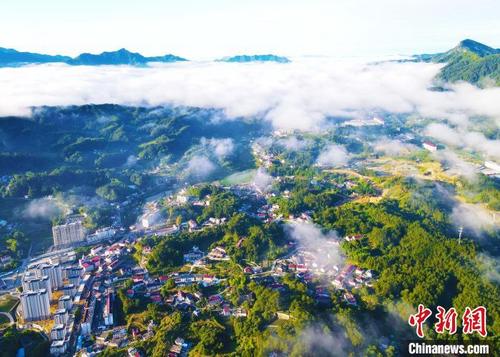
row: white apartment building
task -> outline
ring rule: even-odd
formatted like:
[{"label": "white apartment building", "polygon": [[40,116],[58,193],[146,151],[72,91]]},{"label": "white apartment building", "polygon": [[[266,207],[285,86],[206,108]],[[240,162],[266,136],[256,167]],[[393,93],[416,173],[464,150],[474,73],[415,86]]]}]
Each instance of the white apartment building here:
[{"label": "white apartment building", "polygon": [[58,303],[58,309],[62,309],[71,310],[72,306],[72,301],[71,297],[67,295],[64,295],[60,297]]},{"label": "white apartment building", "polygon": [[26,291],[21,294],[20,297],[23,315],[25,321],[32,321],[48,319],[50,316],[50,302],[49,295],[46,289],[35,291]]},{"label": "white apartment building", "polygon": [[102,240],[109,239],[114,237],[116,233],[116,230],[110,227],[106,227],[106,228],[99,229],[93,234],[87,236],[87,242],[92,243],[94,243]]},{"label": "white apartment building", "polygon": [[52,290],[56,290],[60,289],[63,285],[63,281],[61,265],[57,264],[51,264],[46,263],[40,264],[37,268],[37,274],[39,277],[44,276],[49,276]]},{"label": "white apartment building", "polygon": [[81,221],[76,221],[65,224],[52,227],[54,246],[59,247],[70,246],[76,243],[85,241],[85,230]]},{"label": "white apartment building", "polygon": [[73,284],[68,284],[63,287],[63,294],[66,295],[70,296],[73,298],[75,295],[77,290],[75,285]]},{"label": "white apartment building", "polygon": [[23,279],[22,283],[23,291],[27,292],[30,291],[46,290],[48,294],[50,300],[52,297],[51,282],[49,277],[48,276],[36,277],[29,276],[25,276]]},{"label": "white apartment building", "polygon": [[50,338],[52,341],[55,340],[64,340],[65,338],[66,333],[66,329],[64,324],[56,324],[52,329],[50,333]]},{"label": "white apartment building", "polygon": [[54,320],[56,325],[62,324],[66,324],[68,321],[69,315],[67,310],[65,309],[57,309],[54,315]]}]

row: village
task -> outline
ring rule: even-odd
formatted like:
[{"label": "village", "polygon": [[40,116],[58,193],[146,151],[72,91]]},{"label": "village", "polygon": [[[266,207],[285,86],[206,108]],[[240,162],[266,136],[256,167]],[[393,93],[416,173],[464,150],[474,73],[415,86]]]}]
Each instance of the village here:
[{"label": "village", "polygon": [[[134,347],[134,342],[151,339],[158,327],[152,319],[145,327],[127,326],[119,310],[124,298],[144,304],[155,304],[194,318],[207,313],[216,314],[223,319],[246,319],[249,315],[249,308],[255,299],[251,293],[234,298],[228,282],[236,269],[252,282],[279,293],[281,299],[286,299],[288,292],[282,278],[291,276],[304,284],[317,306],[331,307],[336,296],[340,296],[340,303],[355,309],[360,305],[358,291],[363,288],[371,289],[377,277],[376,272],[351,264],[342,254],[342,246],[362,241],[365,237],[357,232],[341,237],[326,236],[317,246],[303,245],[301,241],[289,236],[281,256],[262,264],[247,259],[244,264],[235,262],[225,244],[212,244],[203,248],[194,243],[182,251],[182,264],[162,274],[151,274],[146,266],[154,248],[146,243],[150,238],[174,236],[187,233],[192,234],[224,228],[232,217],[169,217],[166,212],[178,210],[202,212],[213,204],[213,196],[209,193],[198,196],[191,194],[196,185],[181,187],[175,192],[165,192],[146,202],[135,224],[123,229],[118,220],[110,227],[103,227],[90,234],[83,233],[80,216],[68,216],[62,225],[53,227],[55,249],[49,256],[28,265],[22,277],[23,292],[19,296],[21,302],[17,311],[17,326],[21,328],[35,328],[48,337],[51,343],[50,351],[52,355],[66,356],[76,352],[83,356],[93,356],[108,348],[127,348],[129,356],[141,356],[140,351]],[[265,183],[254,181],[225,186],[217,185],[220,194],[227,193],[239,198],[238,212],[265,224],[276,224],[289,227],[296,225],[314,226],[314,211],[308,210],[293,214],[284,212],[282,203],[292,199],[291,187],[295,179],[294,175],[272,176],[265,174]],[[364,193],[356,188],[361,184],[372,185],[355,176],[333,174],[325,168],[323,176],[312,179],[309,184],[322,189],[334,188],[337,205],[357,199]],[[282,165],[287,162],[259,145],[254,145],[254,156],[261,167],[269,168],[278,160]],[[186,356],[191,345],[187,336],[180,335],[170,347],[169,356]],[[276,320],[293,318],[287,311],[276,312]],[[376,187],[367,192],[375,197],[382,194]],[[246,237],[242,237],[232,249],[240,249]],[[330,249],[340,253],[341,258],[330,256]],[[86,247],[84,254],[74,252],[74,248]],[[431,150],[428,142],[423,146]]]}]

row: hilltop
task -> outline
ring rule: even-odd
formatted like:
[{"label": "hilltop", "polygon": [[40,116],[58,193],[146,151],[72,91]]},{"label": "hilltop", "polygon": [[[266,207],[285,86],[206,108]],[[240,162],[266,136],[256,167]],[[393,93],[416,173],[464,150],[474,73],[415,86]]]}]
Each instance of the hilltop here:
[{"label": "hilltop", "polygon": [[444,53],[416,55],[415,59],[419,61],[439,63],[446,63],[439,73],[438,78],[447,82],[467,81],[467,82],[481,86],[490,85],[492,84],[496,86],[500,86],[500,49],[496,49],[470,39],[465,39],[455,47]]}]

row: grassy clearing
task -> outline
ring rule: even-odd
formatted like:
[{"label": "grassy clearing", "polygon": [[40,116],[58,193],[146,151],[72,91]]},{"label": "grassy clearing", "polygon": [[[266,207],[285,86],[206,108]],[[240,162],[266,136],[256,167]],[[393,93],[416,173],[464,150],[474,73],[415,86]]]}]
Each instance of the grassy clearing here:
[{"label": "grassy clearing", "polygon": [[18,300],[10,295],[5,295],[1,297],[0,298],[0,311],[3,312],[9,312],[16,304]]},{"label": "grassy clearing", "polygon": [[243,171],[228,176],[220,181],[221,184],[226,186],[242,184],[247,184],[251,182],[252,181],[256,171],[255,169],[251,169]]}]

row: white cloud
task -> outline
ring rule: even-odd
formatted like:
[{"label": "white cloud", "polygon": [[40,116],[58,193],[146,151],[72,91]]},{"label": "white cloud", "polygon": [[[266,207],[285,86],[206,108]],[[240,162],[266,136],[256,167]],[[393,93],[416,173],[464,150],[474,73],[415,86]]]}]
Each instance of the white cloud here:
[{"label": "white cloud", "polygon": [[30,107],[45,105],[70,105],[112,103],[132,105],[182,105],[223,109],[229,118],[261,116],[272,122],[275,127],[312,130],[321,128],[326,117],[333,117],[341,115],[362,116],[375,109],[395,113],[405,113],[416,112],[426,116],[462,122],[472,115],[485,115],[500,119],[500,88],[479,89],[464,83],[453,85],[452,90],[442,92],[428,90],[441,65],[421,63],[392,63],[368,64],[358,61],[323,59],[298,59],[289,64],[261,63],[240,64],[212,62],[195,62],[168,64],[158,64],[148,68],[137,68],[125,66],[108,66],[94,67],[53,64],[0,69],[0,115],[30,115]]},{"label": "white cloud", "polygon": [[[453,207],[451,218],[454,224],[458,226],[462,226],[471,233],[476,236],[480,236],[485,231],[489,231],[493,229],[498,229],[498,226],[494,220],[492,214],[485,209],[478,205],[459,203]],[[464,235],[468,234],[464,231]]]},{"label": "white cloud", "polygon": [[441,150],[434,153],[434,154],[444,165],[448,167],[449,172],[455,174],[465,177],[470,180],[476,180],[478,172],[478,168],[472,164],[460,158],[457,154],[452,151],[448,150]]},{"label": "white cloud", "polygon": [[261,192],[266,192],[270,190],[272,186],[273,181],[273,177],[267,173],[267,172],[264,168],[260,167],[256,172],[253,179],[252,183],[257,190]]},{"label": "white cloud", "polygon": [[384,153],[391,156],[400,156],[409,154],[409,153],[417,148],[414,145],[401,142],[402,141],[387,138],[383,138],[374,143],[374,147],[376,151]]},{"label": "white cloud", "polygon": [[445,144],[458,147],[470,149],[484,154],[489,157],[496,159],[500,159],[500,140],[491,140],[487,138],[481,133],[467,130],[468,129],[462,127],[452,128],[446,124],[438,123],[432,123],[427,126],[424,131],[425,134],[434,138]]},{"label": "white cloud", "polygon": [[321,252],[317,257],[316,263],[321,266],[332,265],[339,265],[343,263],[344,259],[342,255],[338,244],[332,244],[332,240],[339,240],[336,231],[330,231],[324,234],[318,226],[308,223],[294,223],[285,225],[286,231],[290,237],[298,242],[301,247],[307,250]]},{"label": "white cloud", "polygon": [[278,144],[290,151],[297,151],[301,150],[305,148],[310,144],[309,140],[299,139],[294,136],[293,136],[281,139],[278,140]]},{"label": "white cloud", "polygon": [[210,176],[216,169],[216,165],[209,159],[205,156],[194,156],[188,162],[184,172],[190,177],[198,180],[206,178]]},{"label": "white cloud", "polygon": [[457,146],[461,144],[460,136],[456,131],[445,124],[439,123],[432,123],[427,126],[425,130],[425,134],[434,138],[446,144],[451,145]]},{"label": "white cloud", "polygon": [[339,145],[331,144],[325,149],[321,152],[317,159],[317,163],[319,166],[330,167],[336,167],[343,166],[347,164],[349,160],[349,155],[345,148]]},{"label": "white cloud", "polygon": [[478,262],[479,262],[483,272],[485,278],[494,283],[499,284],[500,282],[500,260],[493,258],[487,254],[483,253],[479,253],[477,257]]},{"label": "white cloud", "polygon": [[45,219],[49,220],[54,218],[60,215],[64,212],[64,207],[62,207],[62,203],[55,199],[43,198],[35,199],[29,202],[29,204],[23,209],[22,215],[27,218],[36,219]]},{"label": "white cloud", "polygon": [[215,138],[207,139],[202,137],[201,144],[208,147],[215,155],[219,160],[225,158],[229,156],[234,152],[235,146],[234,141],[230,138],[219,139]]},{"label": "white cloud", "polygon": [[123,165],[126,167],[132,167],[136,165],[138,160],[139,159],[135,156],[133,155],[129,155],[127,159],[125,164]]}]

